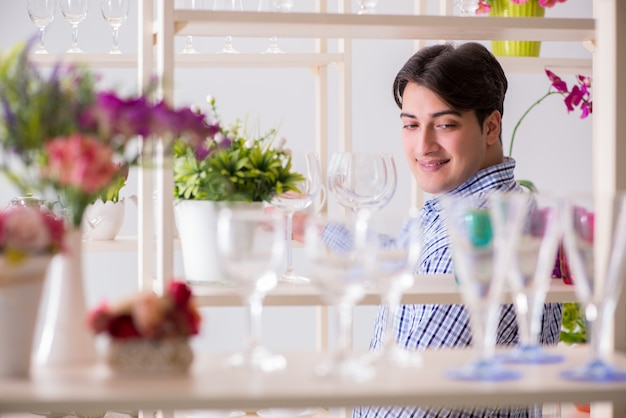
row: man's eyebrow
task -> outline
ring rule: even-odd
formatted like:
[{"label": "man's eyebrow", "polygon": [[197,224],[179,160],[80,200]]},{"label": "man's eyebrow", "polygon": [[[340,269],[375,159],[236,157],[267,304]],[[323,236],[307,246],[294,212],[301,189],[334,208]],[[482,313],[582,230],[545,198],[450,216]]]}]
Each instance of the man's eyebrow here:
[{"label": "man's eyebrow", "polygon": [[[433,119],[434,118],[447,115],[453,115],[461,117],[462,116],[461,112],[454,110],[450,109],[452,110],[445,110],[437,112],[434,113],[430,115]],[[418,118],[414,115],[409,113],[402,112],[400,115],[401,118],[404,117],[415,119],[417,119]]]}]

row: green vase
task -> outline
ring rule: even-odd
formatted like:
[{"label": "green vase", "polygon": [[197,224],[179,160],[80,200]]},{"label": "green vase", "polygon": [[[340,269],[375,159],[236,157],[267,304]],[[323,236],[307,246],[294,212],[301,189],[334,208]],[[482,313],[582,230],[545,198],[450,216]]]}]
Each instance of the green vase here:
[{"label": "green vase", "polygon": [[[523,4],[515,4],[508,0],[490,0],[491,9],[490,10],[490,16],[509,17],[544,17],[545,13],[545,9],[539,5],[538,0],[529,0]],[[506,41],[496,40],[492,42],[492,50],[494,55],[499,56],[519,56],[538,57],[540,53],[541,41]]]}]

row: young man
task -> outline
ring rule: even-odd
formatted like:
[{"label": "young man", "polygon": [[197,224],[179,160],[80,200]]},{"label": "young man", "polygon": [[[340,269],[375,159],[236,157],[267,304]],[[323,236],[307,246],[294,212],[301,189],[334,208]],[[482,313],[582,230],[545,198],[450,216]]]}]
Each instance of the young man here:
[{"label": "young man", "polygon": [[[423,232],[425,242],[422,258],[416,272],[420,274],[453,273],[451,250],[441,214],[440,197],[445,194],[484,195],[493,190],[514,190],[518,188],[514,176],[515,161],[503,155],[501,139],[501,123],[504,99],[508,84],[504,72],[496,58],[484,47],[477,43],[466,43],[456,47],[448,44],[431,46],[422,49],[409,59],[397,75],[393,85],[394,98],[401,111],[402,143],[407,162],[420,187],[433,196],[421,210],[426,225]],[[396,340],[409,349],[418,349],[468,346],[471,341],[468,313],[463,305],[403,305],[396,314],[393,326]],[[403,407],[356,408],[353,418],[403,417],[526,417],[540,414],[539,407],[494,407],[459,409]],[[544,311],[541,339],[542,344],[556,344],[559,338],[561,319],[561,304],[547,304]],[[514,345],[519,338],[513,305],[505,305],[502,310],[498,330],[497,344]],[[380,309],[371,348],[376,348],[381,341],[386,310]]]}]

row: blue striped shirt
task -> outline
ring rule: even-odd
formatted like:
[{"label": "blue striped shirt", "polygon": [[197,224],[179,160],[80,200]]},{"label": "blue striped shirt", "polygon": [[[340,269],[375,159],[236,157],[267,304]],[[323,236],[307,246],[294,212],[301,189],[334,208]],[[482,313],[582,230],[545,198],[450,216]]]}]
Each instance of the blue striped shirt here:
[{"label": "blue striped shirt", "polygon": [[[428,305],[403,305],[397,310],[394,320],[393,329],[397,342],[408,349],[435,349],[447,347],[465,347],[471,345],[471,333],[468,314],[463,305]],[[422,257],[417,269],[417,274],[448,274],[453,273],[451,250],[443,219],[440,215],[442,209],[438,197],[425,202],[420,214],[422,219],[424,244]],[[540,406],[518,407],[478,407],[462,409],[401,407],[362,407],[354,410],[353,418],[388,418],[445,417],[473,418],[478,417],[532,417],[541,415]],[[480,171],[450,193],[454,194],[484,196],[494,190],[515,190],[519,188],[514,178],[515,160],[505,157],[505,162],[487,168]],[[561,323],[561,304],[545,304],[540,340],[542,344],[554,345],[558,343]],[[516,317],[513,305],[507,304],[502,307],[497,338],[497,345],[515,345],[518,341],[518,331]],[[380,307],[370,348],[375,349],[380,345],[385,327],[387,309]]]}]

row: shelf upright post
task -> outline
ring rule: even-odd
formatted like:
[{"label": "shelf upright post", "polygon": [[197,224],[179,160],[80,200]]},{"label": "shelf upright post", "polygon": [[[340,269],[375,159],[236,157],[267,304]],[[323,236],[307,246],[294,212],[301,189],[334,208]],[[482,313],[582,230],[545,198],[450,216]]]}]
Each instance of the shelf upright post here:
[{"label": "shelf upright post", "polygon": [[[154,148],[151,141],[146,141],[146,137],[140,139],[140,158],[137,172],[138,178],[137,202],[138,208],[137,213],[138,237],[138,287],[140,291],[149,291],[153,289],[155,259],[154,254],[154,233],[153,228],[154,224],[152,208],[153,194],[153,161]],[[146,89],[149,85],[154,68],[153,37],[154,1],[138,1],[138,55],[137,72],[139,89]]]},{"label": "shelf upright post", "polygon": [[[157,195],[155,206],[156,252],[156,275],[155,290],[157,294],[162,294],[167,281],[173,277],[173,217],[173,172],[172,168],[173,158],[171,151],[171,141],[175,138],[158,138],[156,142],[155,159],[155,188]],[[175,19],[174,0],[157,0],[157,72],[159,83],[158,96],[172,106],[174,100],[174,92],[173,88],[175,59],[174,52],[174,29]]]},{"label": "shelf upright post", "polygon": [[[343,54],[343,63],[339,66],[338,77],[338,111],[339,115],[338,120],[339,131],[338,146],[338,151],[352,151],[353,147],[353,125],[352,86],[352,79],[351,75],[353,71],[352,64],[352,56],[353,50],[352,39],[346,38],[342,38],[338,40],[338,47],[339,53]],[[340,0],[338,3],[339,13],[351,13],[351,0]]]}]

